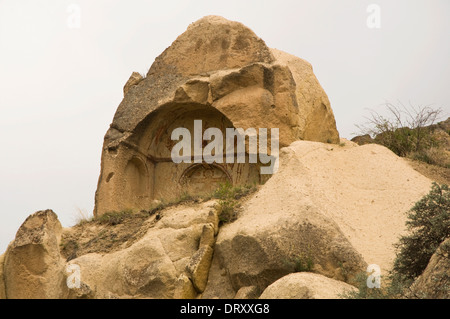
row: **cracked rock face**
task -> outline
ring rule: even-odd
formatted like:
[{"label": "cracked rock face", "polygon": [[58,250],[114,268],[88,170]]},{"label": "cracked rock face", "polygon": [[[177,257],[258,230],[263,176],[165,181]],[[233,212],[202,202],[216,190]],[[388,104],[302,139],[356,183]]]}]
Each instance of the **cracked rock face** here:
[{"label": "cracked rock face", "polygon": [[32,298],[62,298],[66,296],[68,291],[65,285],[66,276],[64,270],[65,263],[59,252],[59,245],[62,228],[60,223],[55,213],[50,210],[36,212],[29,216],[21,226],[17,232],[15,240],[10,244],[5,254],[3,268],[6,291],[6,297],[11,299]]},{"label": "cracked rock face", "polygon": [[256,164],[240,163],[195,167],[191,164],[174,164],[171,160],[171,151],[175,143],[171,139],[171,133],[177,127],[187,127],[192,133],[194,120],[202,120],[204,124],[203,130],[215,127],[225,132],[226,128],[268,128],[278,128],[280,147],[288,146],[293,142],[301,139],[314,141],[338,143],[339,137],[329,100],[314,74],[311,65],[306,61],[278,50],[271,49],[245,25],[215,16],[207,16],[190,25],[154,62],[145,78],[134,72],[124,87],[125,96],[118,108],[104,140],[101,169],[95,203],[95,215],[100,216],[106,212],[149,207],[153,200],[171,200],[186,192],[194,193],[205,192],[226,181],[236,185],[259,183],[264,181]]},{"label": "cracked rock face", "polygon": [[215,234],[218,230],[218,225],[213,223],[217,218],[212,208],[215,202],[206,202],[195,208],[185,207],[172,208],[165,210],[163,215],[154,226],[149,228],[144,236],[128,247],[107,254],[91,253],[79,257],[70,261],[69,264],[79,265],[81,272],[81,282],[91,288],[90,298],[194,298],[204,290],[209,272],[215,239]]},{"label": "cracked rock face", "polygon": [[356,288],[343,282],[331,279],[321,275],[310,273],[295,273],[286,276],[278,280],[265,289],[259,299],[339,299],[347,293],[356,291]]}]

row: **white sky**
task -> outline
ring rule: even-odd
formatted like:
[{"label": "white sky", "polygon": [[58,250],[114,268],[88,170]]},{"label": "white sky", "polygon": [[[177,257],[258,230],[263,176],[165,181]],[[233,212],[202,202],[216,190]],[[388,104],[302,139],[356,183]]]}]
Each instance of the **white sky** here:
[{"label": "white sky", "polygon": [[[191,23],[206,15],[213,14],[244,23],[266,42],[268,46],[280,49],[312,62],[315,73],[330,99],[341,137],[351,138],[357,130],[354,125],[364,122],[368,107],[377,109],[384,101],[411,103],[418,105],[432,104],[450,114],[450,0],[315,0],[269,1],[229,0],[225,1],[199,0],[184,1],[54,0],[0,0],[0,207],[0,254],[4,251],[25,218],[36,211],[49,208],[55,211],[65,227],[75,224],[78,209],[92,215],[100,164],[101,147],[104,135],[123,96],[123,86],[133,71],[145,73],[158,55]],[[381,29],[369,29],[366,22],[369,15],[366,8],[373,2],[381,7]],[[67,25],[69,4],[77,4],[81,10],[80,29],[71,29]]]}]

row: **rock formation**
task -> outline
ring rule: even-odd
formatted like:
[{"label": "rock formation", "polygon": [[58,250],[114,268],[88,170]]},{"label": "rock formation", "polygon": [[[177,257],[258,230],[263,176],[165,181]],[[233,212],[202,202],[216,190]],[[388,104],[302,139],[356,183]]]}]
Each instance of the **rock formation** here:
[{"label": "rock formation", "polygon": [[[53,212],[38,212],[24,222],[0,263],[5,285],[0,280],[0,294],[6,285],[6,297],[103,298],[256,298],[268,287],[291,273],[306,271],[315,274],[300,276],[308,279],[288,281],[287,287],[299,286],[278,295],[285,297],[305,296],[318,298],[326,296],[317,286],[326,285],[346,287],[358,273],[365,271],[367,264],[375,263],[381,266],[383,275],[389,269],[394,257],[393,245],[405,230],[406,211],[430,190],[431,182],[408,166],[405,161],[379,145],[358,146],[350,142],[345,146],[303,141],[298,141],[280,151],[280,170],[244,202],[235,222],[219,226],[215,200],[170,207],[150,216],[133,232],[133,236],[127,235],[116,245],[108,248],[107,244],[119,239],[121,225],[103,225],[93,222],[61,230]],[[68,290],[65,282],[67,264],[80,266],[81,282],[80,288]],[[69,239],[75,240],[76,253],[62,253]],[[284,279],[274,287],[285,287]],[[107,240],[102,243],[101,239],[107,234]]]},{"label": "rock formation", "polygon": [[[353,279],[370,264],[379,264],[384,274],[390,268],[394,257],[393,245],[405,230],[406,211],[430,190],[431,181],[414,170],[403,160],[379,144],[361,146],[339,138],[329,101],[307,62],[283,52],[271,49],[248,28],[239,23],[212,16],[197,21],[155,60],[146,77],[133,73],[124,88],[124,97],[105,136],[101,161],[101,170],[95,200],[95,219],[66,229],[62,228],[55,213],[49,210],[37,212],[25,220],[5,253],[0,256],[0,298],[269,298],[338,298],[340,294],[352,289]],[[216,164],[196,163],[175,164],[171,158],[171,131],[179,126],[193,131],[193,121],[203,120],[204,128],[280,128],[280,166],[278,172],[267,180],[260,175],[259,163]],[[221,183],[228,182],[235,186],[256,183],[256,192],[241,200],[236,222],[220,223],[218,207],[224,203],[210,197],[186,203],[166,204],[186,193],[191,195],[210,194]],[[443,258],[435,256],[417,286],[429,286],[434,275],[442,273]],[[103,224],[101,218],[129,213],[129,224],[118,222]],[[71,286],[72,275],[68,269],[79,269],[77,285]]]},{"label": "rock formation", "polygon": [[450,299],[450,276],[449,272],[450,266],[450,239],[446,239],[432,256],[427,267],[423,273],[418,277],[410,288],[406,296],[409,298],[432,299]]},{"label": "rock formation", "polygon": [[105,136],[101,161],[101,169],[95,201],[95,216],[100,216],[106,212],[128,209],[148,209],[154,200],[171,200],[186,192],[192,193],[204,193],[212,190],[220,183],[228,181],[235,185],[249,184],[262,181],[257,164],[242,163],[215,164],[207,165],[183,163],[175,165],[171,158],[171,150],[175,143],[171,139],[171,133],[175,128],[186,127],[192,132],[194,120],[203,120],[203,130],[212,127],[218,128],[225,132],[225,128],[279,128],[279,141],[281,148],[301,139],[324,142],[339,143],[339,136],[328,98],[315,76],[309,63],[299,58],[280,51],[271,49],[247,27],[237,22],[233,22],[217,16],[208,16],[194,23],[167,48],[154,62],[145,78],[136,73],[132,74],[124,89],[125,95]]},{"label": "rock formation", "polygon": [[339,299],[345,294],[351,291],[356,291],[356,288],[343,282],[331,279],[324,276],[310,273],[293,273],[278,280],[265,289],[260,298],[263,299]]},{"label": "rock formation", "polygon": [[62,229],[61,225],[54,212],[48,210],[38,212],[28,217],[17,232],[15,240],[10,244],[4,257],[3,266],[3,271],[4,285],[7,289],[5,295],[9,299],[24,298],[62,298],[68,296],[68,289],[66,283],[65,266],[65,262],[60,255],[59,246]]}]

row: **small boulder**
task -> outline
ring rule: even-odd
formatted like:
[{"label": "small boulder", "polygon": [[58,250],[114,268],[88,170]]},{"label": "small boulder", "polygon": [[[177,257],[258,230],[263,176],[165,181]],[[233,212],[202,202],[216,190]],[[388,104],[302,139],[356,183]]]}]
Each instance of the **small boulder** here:
[{"label": "small boulder", "polygon": [[133,72],[129,79],[126,83],[123,89],[124,93],[124,97],[128,92],[131,87],[136,85],[140,83],[143,79],[142,75],[137,72]]},{"label": "small boulder", "polygon": [[62,227],[55,213],[50,210],[46,210],[37,212],[29,216],[21,226],[18,231],[14,240],[9,246],[6,252],[4,264],[4,272],[5,284],[7,288],[6,293],[6,297],[10,299],[18,299],[43,298],[48,299],[61,298],[66,296],[68,292],[65,273],[65,263],[60,254],[59,246],[61,237]]},{"label": "small boulder", "polygon": [[339,299],[348,292],[357,290],[356,288],[343,282],[328,278],[322,275],[302,272],[303,273],[293,273],[278,280],[265,289],[259,299]]}]

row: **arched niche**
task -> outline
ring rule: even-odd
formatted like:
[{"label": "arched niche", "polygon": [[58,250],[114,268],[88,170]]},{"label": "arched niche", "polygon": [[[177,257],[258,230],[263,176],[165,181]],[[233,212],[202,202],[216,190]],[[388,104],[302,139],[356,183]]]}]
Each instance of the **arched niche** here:
[{"label": "arched niche", "polygon": [[124,193],[128,199],[129,205],[135,206],[141,202],[145,198],[152,196],[152,191],[149,187],[149,175],[148,170],[144,161],[137,156],[133,156],[128,162],[125,168],[124,177]]},{"label": "arched niche", "polygon": [[[172,132],[177,128],[187,128],[191,133],[192,139],[194,135],[194,120],[202,120],[202,135],[207,128],[219,128],[223,134],[223,144],[225,149],[226,141],[226,128],[234,128],[232,122],[222,113],[213,107],[208,105],[194,104],[178,104],[172,103],[161,107],[152,113],[142,122],[136,128],[128,141],[134,146],[136,151],[153,164],[149,179],[152,183],[152,199],[165,200],[173,200],[184,194],[196,195],[212,193],[221,183],[229,182],[233,185],[246,185],[260,182],[259,168],[258,164],[234,164],[174,163],[171,157],[172,148],[178,142],[171,139]],[[134,168],[130,168],[130,174],[134,176],[143,170],[142,165],[137,165],[133,162]],[[135,192],[142,193],[144,186],[135,184]],[[203,141],[204,148],[210,141]]]},{"label": "arched niche", "polygon": [[179,181],[185,192],[191,195],[205,195],[210,194],[216,190],[221,184],[229,183],[233,183],[231,175],[223,165],[213,164],[201,163],[203,164],[194,164],[186,169],[183,173]]}]

